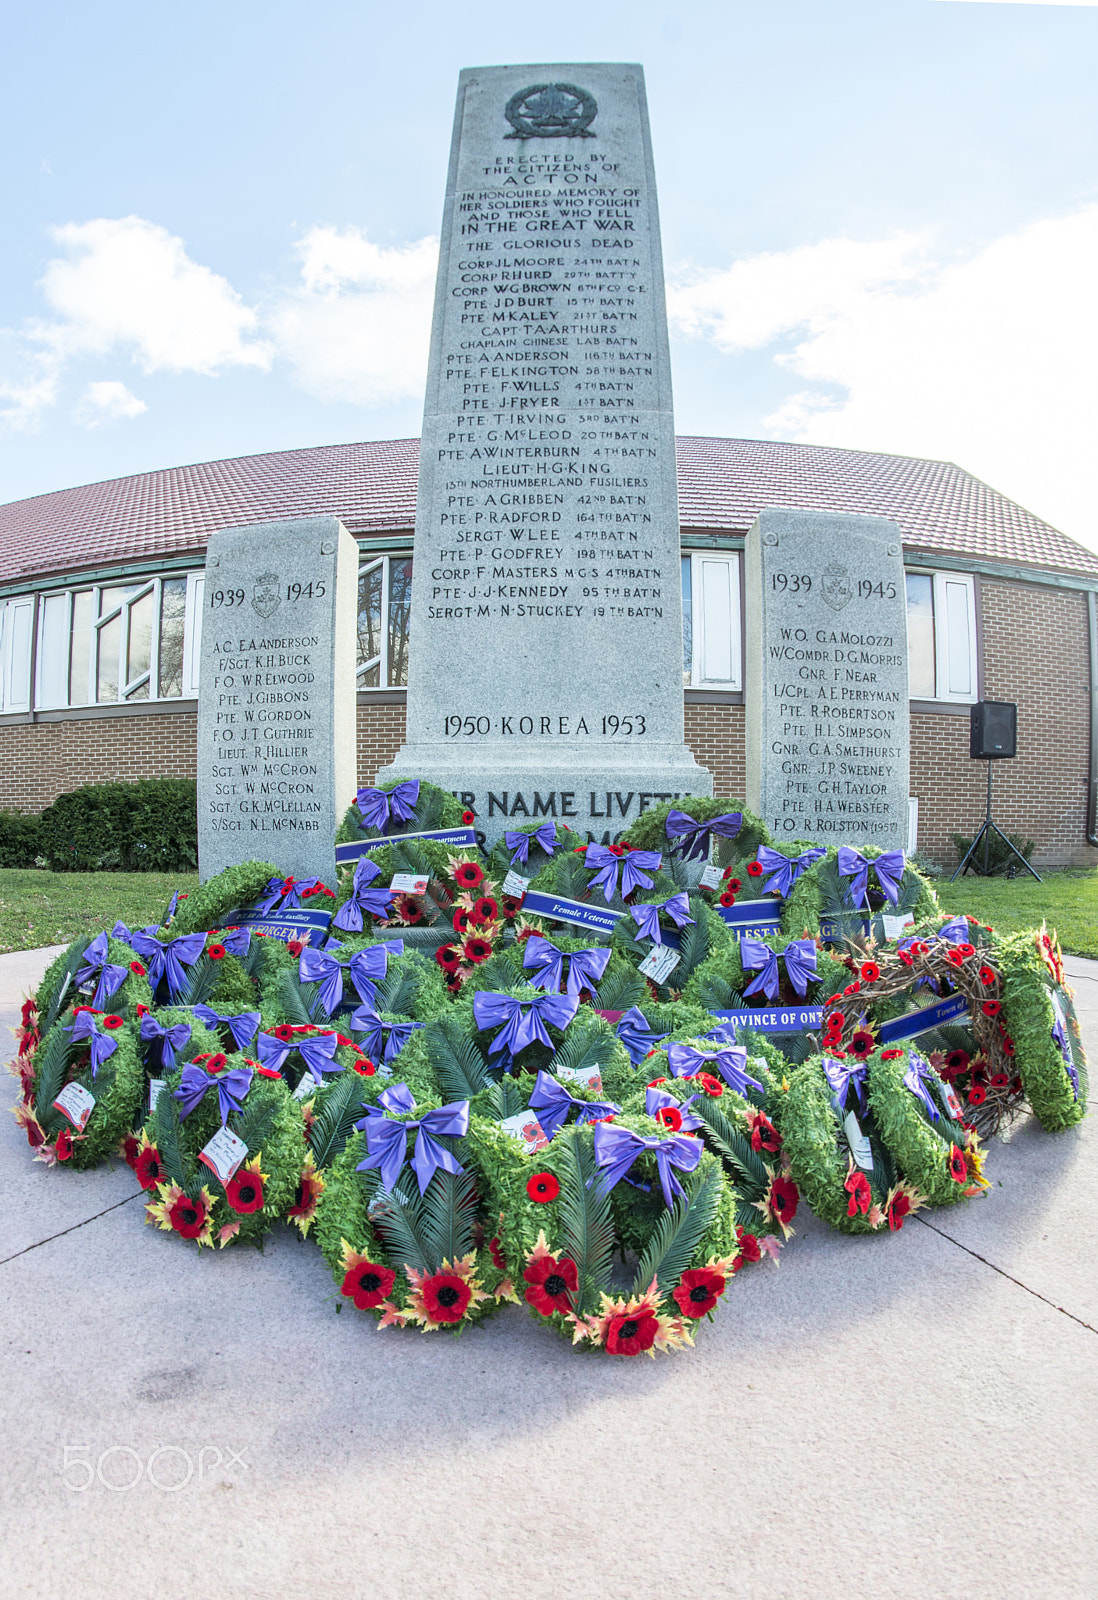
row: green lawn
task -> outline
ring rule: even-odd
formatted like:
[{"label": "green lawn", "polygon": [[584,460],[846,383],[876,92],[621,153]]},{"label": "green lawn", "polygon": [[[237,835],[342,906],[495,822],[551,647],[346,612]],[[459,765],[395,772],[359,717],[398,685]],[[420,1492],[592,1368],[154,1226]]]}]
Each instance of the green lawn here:
[{"label": "green lawn", "polygon": [[1046,922],[1059,933],[1064,952],[1098,959],[1098,872],[1091,870],[1044,870],[1041,874],[1044,882],[1038,883],[1024,873],[1014,880],[996,877],[983,878],[971,876],[950,885],[948,879],[934,879],[934,886],[945,911],[970,913],[1005,934]]},{"label": "green lawn", "polygon": [[119,917],[133,928],[160,921],[174,888],[190,889],[198,885],[197,874],[117,873],[56,873],[32,869],[0,869],[0,953],[70,942],[81,935],[110,927]]}]

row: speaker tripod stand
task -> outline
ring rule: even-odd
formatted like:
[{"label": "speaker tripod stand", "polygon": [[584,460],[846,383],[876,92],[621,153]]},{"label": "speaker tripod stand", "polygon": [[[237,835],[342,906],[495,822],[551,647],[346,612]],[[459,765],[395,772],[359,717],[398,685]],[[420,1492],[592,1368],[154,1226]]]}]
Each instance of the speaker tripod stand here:
[{"label": "speaker tripod stand", "polygon": [[983,875],[989,875],[990,846],[992,833],[999,838],[1022,867],[1039,882],[1043,881],[1021,853],[992,820],[992,760],[987,761],[987,795],[985,820],[950,881],[954,881],[966,872],[982,840],[983,846]]}]

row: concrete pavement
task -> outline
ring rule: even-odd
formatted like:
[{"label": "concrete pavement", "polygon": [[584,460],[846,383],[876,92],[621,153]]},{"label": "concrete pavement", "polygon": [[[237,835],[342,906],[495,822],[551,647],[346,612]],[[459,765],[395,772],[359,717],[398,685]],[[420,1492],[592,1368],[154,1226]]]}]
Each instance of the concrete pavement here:
[{"label": "concrete pavement", "polygon": [[[1098,1276],[1093,1268],[1098,1162],[1094,1121],[1052,1137],[1027,1119],[989,1153],[990,1195],[882,1238],[840,1238],[801,1210],[779,1269],[764,1263],[743,1273],[692,1353],[630,1363],[575,1352],[514,1307],[458,1340],[375,1328],[365,1316],[334,1313],[338,1296],[318,1250],[282,1229],[264,1249],[198,1253],[144,1225],[140,1191],[124,1165],[79,1176],[35,1164],[12,1118],[0,1121],[0,1315],[3,1327],[3,1600],[212,1600],[223,1596],[380,1597],[646,1600],[658,1590],[773,1600],[936,1600],[975,1593],[999,1600],[1092,1600],[1098,1590]],[[0,956],[0,1026],[8,1026],[52,952]],[[1098,1059],[1098,963],[1068,961],[1091,1061]]]}]

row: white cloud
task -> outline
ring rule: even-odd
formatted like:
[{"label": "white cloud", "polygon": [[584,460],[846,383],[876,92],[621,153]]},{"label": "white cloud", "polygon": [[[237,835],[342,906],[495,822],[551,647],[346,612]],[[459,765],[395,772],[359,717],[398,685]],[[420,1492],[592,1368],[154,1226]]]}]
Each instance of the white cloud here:
[{"label": "white cloud", "polygon": [[146,404],[136,396],[119,380],[89,382],[73,414],[77,421],[86,427],[93,428],[103,423],[130,418],[139,415],[147,410]]},{"label": "white cloud", "polygon": [[775,352],[775,360],[808,384],[762,422],[772,437],[953,460],[1070,534],[1098,547],[1098,519],[1092,469],[1096,420],[1094,371],[1098,370],[1098,313],[1094,286],[1098,272],[1098,206],[1045,220],[996,241],[968,260],[943,265],[932,262],[926,241],[913,235],[863,243],[839,239],[747,261],[678,285],[668,297],[674,328],[685,337],[707,337],[727,352],[793,343]]},{"label": "white cloud", "polygon": [[437,239],[429,237],[405,246],[385,247],[373,243],[358,228],[315,227],[296,246],[301,264],[301,287],[281,293],[264,318],[282,356],[292,364],[298,384],[319,399],[365,405],[421,394],[425,378],[438,247]]},{"label": "white cloud", "polygon": [[[36,428],[42,412],[57,401],[61,362],[54,353],[30,350],[17,342],[14,357],[15,375],[0,379],[0,419],[15,431],[29,431]],[[10,330],[3,330],[6,336],[10,338]]]},{"label": "white cloud", "polygon": [[155,224],[134,216],[67,224],[53,231],[68,258],[50,261],[41,285],[51,310],[63,320],[37,326],[33,334],[63,357],[97,355],[128,347],[143,371],[195,372],[209,374],[227,366],[240,365],[268,368],[273,355],[268,345],[254,338],[258,318],[226,279],[188,258],[183,241]]}]

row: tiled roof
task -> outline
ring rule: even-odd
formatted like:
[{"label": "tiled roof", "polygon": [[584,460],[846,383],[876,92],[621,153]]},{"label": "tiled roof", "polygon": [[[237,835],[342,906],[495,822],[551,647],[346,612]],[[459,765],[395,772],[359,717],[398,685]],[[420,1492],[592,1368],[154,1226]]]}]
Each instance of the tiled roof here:
[{"label": "tiled roof", "polygon": [[[211,532],[223,527],[322,513],[339,515],[354,534],[380,536],[414,526],[419,440],[406,439],[284,451],[163,470],[52,493],[0,507],[0,584],[13,584],[25,577],[202,551]],[[680,436],[678,442],[680,517],[684,529],[743,532],[763,506],[778,506],[884,515],[899,522],[908,548],[1098,576],[1098,556],[951,463],[841,449],[761,441]]]}]

